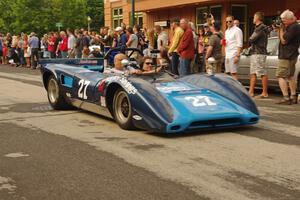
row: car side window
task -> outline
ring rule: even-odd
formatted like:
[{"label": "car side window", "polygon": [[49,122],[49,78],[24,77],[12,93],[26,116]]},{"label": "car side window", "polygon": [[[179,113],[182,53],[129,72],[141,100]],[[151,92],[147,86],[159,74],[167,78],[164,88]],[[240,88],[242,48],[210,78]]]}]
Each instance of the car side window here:
[{"label": "car side window", "polygon": [[279,39],[277,38],[269,38],[268,42],[267,51],[270,56],[277,56],[278,54]]}]

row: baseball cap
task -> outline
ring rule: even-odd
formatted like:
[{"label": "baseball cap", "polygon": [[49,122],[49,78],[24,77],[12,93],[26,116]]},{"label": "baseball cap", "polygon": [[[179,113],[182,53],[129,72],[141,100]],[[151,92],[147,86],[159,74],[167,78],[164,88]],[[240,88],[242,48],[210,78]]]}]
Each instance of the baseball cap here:
[{"label": "baseball cap", "polygon": [[118,32],[123,30],[122,27],[118,27],[114,30]]}]

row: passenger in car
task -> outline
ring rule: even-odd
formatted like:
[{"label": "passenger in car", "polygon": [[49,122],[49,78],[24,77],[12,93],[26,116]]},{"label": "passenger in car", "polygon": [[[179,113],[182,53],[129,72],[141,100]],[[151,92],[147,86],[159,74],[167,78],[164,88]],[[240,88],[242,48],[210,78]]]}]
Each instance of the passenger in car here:
[{"label": "passenger in car", "polygon": [[163,66],[158,66],[156,69],[154,66],[153,59],[151,57],[147,56],[144,57],[141,67],[142,65],[142,74],[145,75],[150,75],[155,73],[159,73],[162,69]]}]

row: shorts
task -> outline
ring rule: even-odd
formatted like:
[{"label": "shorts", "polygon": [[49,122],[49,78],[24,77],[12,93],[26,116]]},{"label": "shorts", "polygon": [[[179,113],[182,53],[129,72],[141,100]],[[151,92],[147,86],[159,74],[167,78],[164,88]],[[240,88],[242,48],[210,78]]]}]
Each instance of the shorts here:
[{"label": "shorts", "polygon": [[214,73],[221,73],[222,71],[222,60],[220,59],[215,59],[217,60],[213,63],[208,63],[206,60],[206,72],[210,71]]},{"label": "shorts", "polygon": [[297,62],[297,58],[290,60],[284,59],[280,59],[278,60],[278,64],[276,72],[276,77],[281,78],[288,78],[294,76],[295,70],[295,66]]},{"label": "shorts", "polygon": [[266,62],[267,55],[258,54],[254,54],[256,55],[251,55],[250,60],[250,74],[255,74],[260,77],[260,76],[267,75]]},{"label": "shorts", "polygon": [[228,73],[233,73],[233,74],[237,73],[238,63],[235,64],[234,61],[235,57],[231,58],[225,58],[225,72]]}]

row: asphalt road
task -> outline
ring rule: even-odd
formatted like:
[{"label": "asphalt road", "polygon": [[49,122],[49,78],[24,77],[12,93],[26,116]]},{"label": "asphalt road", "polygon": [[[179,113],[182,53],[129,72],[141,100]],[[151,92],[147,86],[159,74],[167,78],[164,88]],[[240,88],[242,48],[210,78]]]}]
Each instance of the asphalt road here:
[{"label": "asphalt road", "polygon": [[65,111],[55,111],[50,108],[41,81],[39,71],[5,66],[0,66],[0,200],[88,200],[93,199],[100,200],[112,199],[116,200],[169,199],[175,200],[196,199],[235,200],[246,200],[251,199],[300,200],[300,105],[287,106],[274,104],[275,100],[280,98],[279,94],[273,93],[270,99],[256,101],[262,116],[261,122],[253,127],[167,136],[140,131],[125,131],[119,128],[113,121],[85,112],[77,110]]}]

